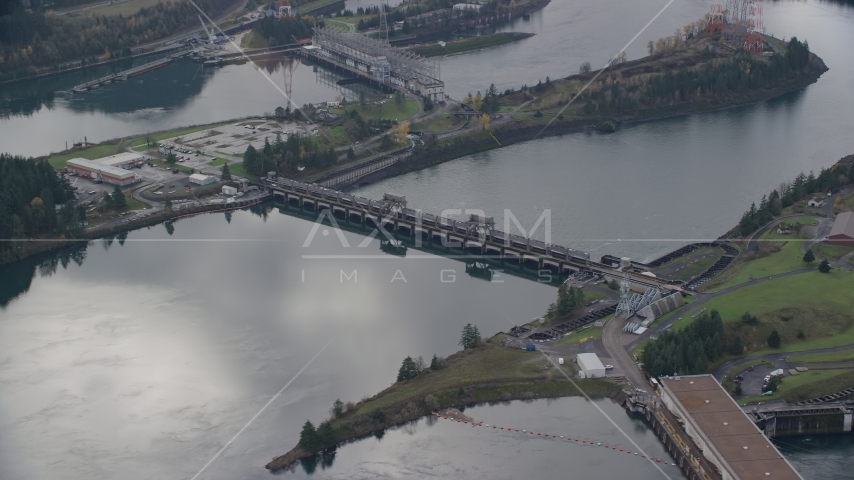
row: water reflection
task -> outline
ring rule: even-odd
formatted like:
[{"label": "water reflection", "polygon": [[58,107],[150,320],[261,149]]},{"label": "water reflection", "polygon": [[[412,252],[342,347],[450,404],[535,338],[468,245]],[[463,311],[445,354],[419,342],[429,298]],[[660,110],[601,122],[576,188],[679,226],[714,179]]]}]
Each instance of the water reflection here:
[{"label": "water reflection", "polygon": [[[9,303],[28,291],[36,275],[43,277],[51,277],[61,265],[64,270],[72,263],[81,266],[86,258],[87,243],[82,242],[58,250],[52,253],[27,259],[4,267],[0,267],[0,276],[3,280],[0,284],[0,308],[5,308]],[[126,234],[119,242],[123,244]]]}]

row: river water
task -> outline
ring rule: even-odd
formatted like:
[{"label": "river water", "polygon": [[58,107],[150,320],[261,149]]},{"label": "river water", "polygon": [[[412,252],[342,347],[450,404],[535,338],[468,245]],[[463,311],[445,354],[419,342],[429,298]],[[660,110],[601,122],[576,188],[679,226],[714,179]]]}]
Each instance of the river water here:
[{"label": "river water", "polygon": [[[489,282],[467,275],[464,263],[411,250],[405,259],[381,253],[378,240],[363,248],[361,235],[345,233],[346,246],[324,226],[312,234],[313,222],[282,214],[271,206],[263,216],[244,211],[195,217],[176,222],[171,236],[162,225],[130,233],[125,241],[95,242],[81,253],[62,253],[1,269],[0,353],[0,478],[190,478],[324,346],[323,352],[200,478],[267,478],[263,464],[294,446],[303,421],[325,419],[335,398],[356,401],[392,384],[401,360],[408,355],[429,357],[454,353],[462,325],[472,321],[487,335],[540,315],[554,296],[554,287],[502,274]],[[590,405],[575,398],[554,409],[542,401],[525,409],[506,409],[481,416],[540,429],[563,427],[566,433],[616,442],[616,430]],[[335,472],[345,477],[355,462],[368,471],[379,468],[379,458],[367,453],[389,446],[384,463],[397,459],[392,468],[409,468],[401,449],[428,462],[440,457],[464,455],[462,450],[393,441],[377,446],[344,446]],[[664,448],[609,401],[604,407],[645,448],[662,457]],[[470,445],[479,463],[502,447],[494,439],[484,444],[461,431],[457,446]],[[562,466],[585,461],[585,452],[568,448],[557,458]],[[628,474],[636,461],[619,460],[610,468]],[[524,448],[536,455],[557,450],[532,443]],[[428,435],[454,433],[417,427]],[[461,460],[459,470],[471,468]]]},{"label": "river water", "polygon": [[[377,240],[361,249],[362,236],[347,232],[348,248],[329,229],[319,229],[305,249],[313,224],[272,210],[264,217],[247,212],[201,216],[177,222],[171,236],[163,226],[132,232],[123,244],[96,242],[82,254],[50,256],[60,267],[25,262],[0,272],[0,478],[191,478],[328,342],[323,352],[199,478],[268,478],[262,464],[293,446],[303,421],[324,419],[334,399],[355,400],[389,386],[404,356],[453,353],[462,324],[473,322],[487,335],[541,314],[554,295],[554,287],[506,275],[491,283],[467,276],[461,263],[427,254],[399,258],[381,253]],[[360,189],[373,197],[387,190],[406,195],[411,205],[429,211],[479,209],[503,221],[505,208],[529,229],[546,209],[551,209],[552,241],[592,252],[625,254],[644,260],[693,239],[715,237],[731,227],[747,204],[797,172],[826,166],[852,150],[847,121],[854,106],[854,70],[847,47],[854,44],[854,9],[833,3],[783,1],[765,4],[765,22],[771,34],[805,37],[831,68],[817,83],[800,92],[757,106],[624,128],[614,135],[572,135],[529,143],[466,158]],[[280,93],[250,65],[207,70],[181,62],[86,95],[72,96],[69,88],[99,72],[83,72],[0,89],[0,151],[38,156],[87,136],[90,141],[268,112],[285,103]],[[494,437],[424,420],[383,437],[342,447],[331,466],[314,470],[320,478],[394,476],[518,477],[531,468],[537,477],[568,470],[658,479],[660,472],[625,460],[549,444]],[[442,59],[442,75],[455,99],[495,82],[499,89],[572,73],[584,59],[599,64],[625,44],[664,4],[593,0],[552,3],[541,12],[506,27],[538,34],[515,44]],[[528,424],[535,429],[564,425],[586,436],[622,443],[614,429],[593,406],[577,398],[558,401],[474,408],[472,415]],[[851,445],[839,442],[830,455],[796,442],[787,454],[806,478],[838,478],[850,471]],[[358,93],[335,85],[335,77],[302,64],[294,70],[293,97],[297,105]],[[709,9],[703,1],[676,2],[628,49],[630,58],[641,56],[646,40],[665,35]],[[658,448],[646,428],[606,401],[600,406],[646,450]],[[285,64],[271,61],[263,69],[283,89]],[[288,476],[305,476],[302,466]],[[827,470],[812,468],[820,460]]]}]

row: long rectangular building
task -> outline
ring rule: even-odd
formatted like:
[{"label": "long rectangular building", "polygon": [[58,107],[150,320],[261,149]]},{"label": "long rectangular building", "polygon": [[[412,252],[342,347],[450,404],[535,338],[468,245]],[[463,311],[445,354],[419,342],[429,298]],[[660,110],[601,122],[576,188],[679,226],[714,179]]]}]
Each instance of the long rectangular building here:
[{"label": "long rectangular building", "polygon": [[67,161],[66,166],[67,169],[74,172],[79,175],[84,176],[107,183],[123,186],[133,184],[142,179],[132,171],[121,168],[96,161],[80,158],[75,158]]},{"label": "long rectangular building", "polygon": [[801,476],[747,416],[712,375],[695,375],[659,379],[662,401],[671,412],[683,421],[686,432],[702,451],[703,455],[718,468],[724,480],[750,480],[757,479],[790,480],[804,480]]}]

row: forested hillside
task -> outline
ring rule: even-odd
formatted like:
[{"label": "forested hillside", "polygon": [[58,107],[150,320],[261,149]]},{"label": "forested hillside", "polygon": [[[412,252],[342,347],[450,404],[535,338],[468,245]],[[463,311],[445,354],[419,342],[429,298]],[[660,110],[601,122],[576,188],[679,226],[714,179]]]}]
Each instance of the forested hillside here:
[{"label": "forested hillside", "polygon": [[[57,67],[61,63],[83,59],[88,62],[95,61],[97,57],[130,55],[131,49],[169,36],[191,27],[199,26],[198,13],[190,2],[164,1],[153,6],[140,9],[136,14],[129,16],[105,16],[101,15],[59,16],[48,13],[39,4],[31,11],[26,11],[17,4],[7,4],[4,14],[0,14],[0,81],[16,76],[23,76],[37,67]],[[226,10],[236,0],[197,0],[196,2],[209,16],[214,17]]]},{"label": "forested hillside", "polygon": [[[72,198],[71,190],[60,178],[57,172],[47,161],[41,160],[36,161],[0,153],[0,265],[12,258],[22,258],[27,247],[26,240],[45,233],[70,236],[79,235],[86,212],[81,207],[74,207],[65,203]],[[63,205],[57,211],[56,205]]]}]

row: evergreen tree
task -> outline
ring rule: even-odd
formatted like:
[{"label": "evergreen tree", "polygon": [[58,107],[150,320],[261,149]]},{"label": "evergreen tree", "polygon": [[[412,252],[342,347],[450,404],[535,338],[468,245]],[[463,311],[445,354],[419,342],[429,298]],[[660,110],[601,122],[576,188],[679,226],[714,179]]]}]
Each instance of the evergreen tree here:
[{"label": "evergreen tree", "polygon": [[347,159],[350,161],[355,160],[356,156],[355,152],[353,148],[354,147],[349,147],[348,151],[347,152]]},{"label": "evergreen tree", "polygon": [[220,180],[223,181],[228,181],[232,180],[232,175],[231,175],[228,163],[225,163],[221,171],[221,175]]},{"label": "evergreen tree", "polygon": [[807,263],[811,263],[815,261],[815,257],[811,249],[809,249],[804,255],[802,260]]},{"label": "evergreen tree", "polygon": [[125,196],[120,187],[116,185],[113,190],[112,197],[114,207],[118,209],[125,208],[127,205],[127,201]]},{"label": "evergreen tree", "polygon": [[459,344],[461,346],[465,349],[473,348],[477,346],[481,340],[480,334],[478,328],[475,326],[473,326],[469,323],[464,326]]},{"label": "evergreen tree", "polygon": [[312,423],[307,420],[303,427],[300,435],[299,446],[303,449],[309,452],[316,452],[321,446],[320,439],[316,430]]},{"label": "evergreen tree", "polygon": [[818,268],[819,271],[823,273],[828,273],[831,271],[831,267],[827,259],[823,259]]},{"label": "evergreen tree", "polygon": [[769,347],[774,348],[779,348],[781,344],[781,338],[777,330],[773,330],[769,336],[767,340]]},{"label": "evergreen tree", "polygon": [[434,354],[431,361],[430,368],[432,370],[438,370],[440,367],[440,363],[438,358],[436,354]]},{"label": "evergreen tree", "polygon": [[327,448],[334,447],[337,442],[337,437],[331,425],[327,420],[321,423],[316,432],[317,440],[318,438],[319,448]]},{"label": "evergreen tree", "polygon": [[728,353],[731,355],[740,355],[743,353],[744,349],[743,343],[741,337],[737,337],[728,345]]},{"label": "evergreen tree", "polygon": [[167,154],[167,155],[164,161],[168,164],[170,165],[174,165],[177,161],[177,157],[176,156],[172,150],[170,150]]},{"label": "evergreen tree", "polygon": [[413,378],[418,375],[418,370],[414,360],[408,355],[404,360],[399,370],[397,378],[398,382],[404,381]]}]

